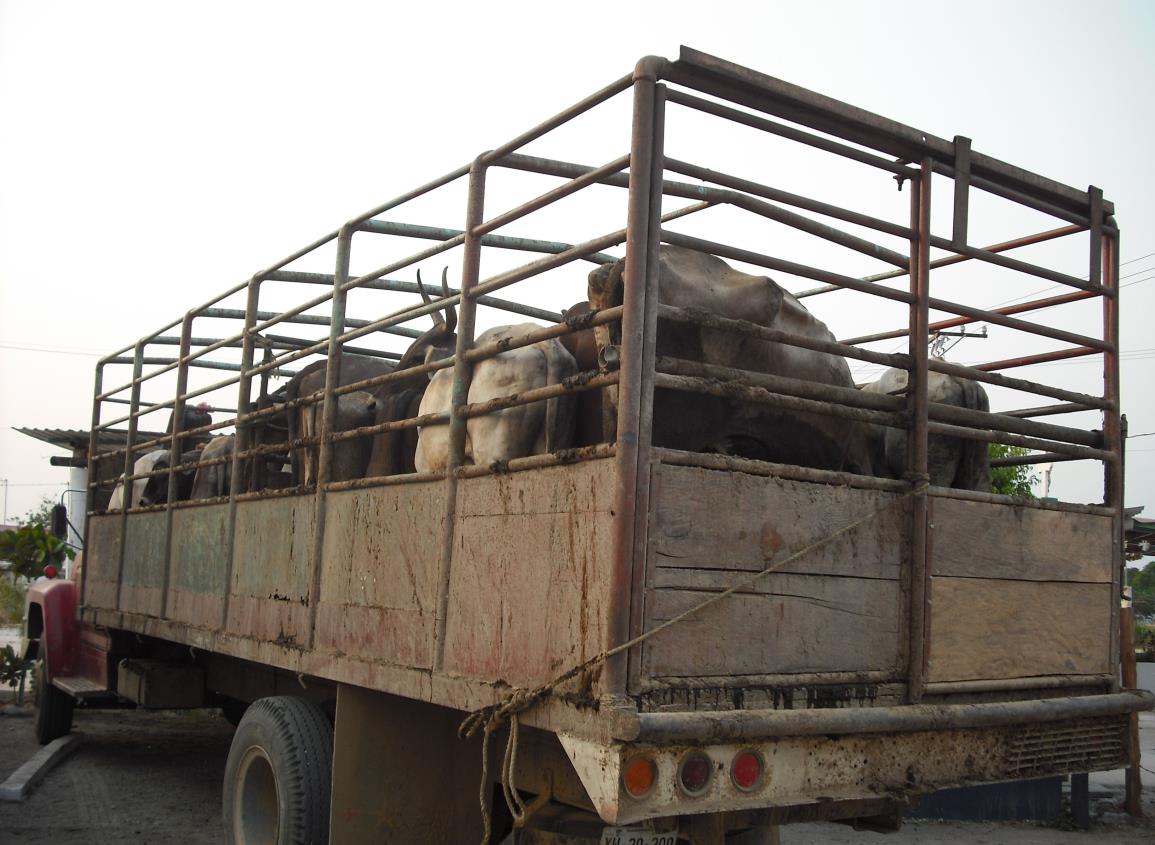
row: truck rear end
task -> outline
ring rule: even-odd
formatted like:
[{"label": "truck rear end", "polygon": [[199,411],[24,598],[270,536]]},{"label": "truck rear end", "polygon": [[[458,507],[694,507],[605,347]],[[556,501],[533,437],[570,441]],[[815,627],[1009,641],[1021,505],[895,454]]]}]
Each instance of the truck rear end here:
[{"label": "truck rear end", "polygon": [[[49,675],[55,688],[88,700],[155,706],[194,706],[298,697],[332,721],[330,833],[336,841],[498,841],[510,827],[524,843],[566,834],[606,841],[717,843],[744,830],[768,838],[778,824],[826,817],[894,825],[909,798],[941,788],[1120,767],[1132,756],[1128,721],[1152,699],[1118,684],[1122,477],[1118,376],[1118,232],[1110,202],[972,151],[965,137],[947,141],[686,48],[678,61],[644,58],[633,72],[506,145],[351,222],[99,364],[90,453],[91,497],[76,639],[88,643],[89,659]],[[1020,447],[1001,466],[1073,461],[1102,474],[1104,495],[1095,505],[1017,498],[940,479],[943,449],[986,450],[988,442]],[[561,337],[578,369],[545,386],[478,396],[470,390],[485,361]],[[574,415],[568,440],[501,460],[479,461],[477,420],[509,421],[519,408],[554,421],[562,404]],[[685,299],[666,293],[675,254],[776,297],[777,323],[755,307],[701,296],[711,280],[693,279]],[[449,445],[444,468],[394,465],[350,476],[345,459],[440,429]],[[452,401],[444,410],[406,400],[399,413],[344,424],[342,398],[368,393],[379,408],[440,372],[452,374]],[[1017,369],[1090,354],[1103,359],[1103,385],[1093,391],[1029,380]],[[965,366],[928,354],[931,338],[980,321],[993,327],[987,360]],[[722,418],[715,447],[684,433],[722,408],[787,433],[768,442]],[[225,824],[235,842],[247,838],[244,769],[230,766]],[[447,357],[405,355],[450,308],[458,318]],[[990,404],[951,405],[929,389],[940,376],[986,387]],[[107,507],[118,482],[156,482],[165,497]],[[352,379],[348,354],[414,366]],[[434,279],[443,264],[454,282],[432,299],[411,279],[418,266]],[[760,367],[748,350],[789,350],[803,365]],[[906,374],[900,389],[857,390],[888,369]],[[527,320],[497,341],[477,343],[484,328]],[[1040,278],[1068,293],[1029,300]],[[312,366],[318,386],[286,392]],[[818,360],[840,377],[804,378]],[[159,450],[170,456],[160,469],[138,463]],[[982,307],[1025,291],[1029,302]],[[576,138],[584,164],[565,159]]]}]

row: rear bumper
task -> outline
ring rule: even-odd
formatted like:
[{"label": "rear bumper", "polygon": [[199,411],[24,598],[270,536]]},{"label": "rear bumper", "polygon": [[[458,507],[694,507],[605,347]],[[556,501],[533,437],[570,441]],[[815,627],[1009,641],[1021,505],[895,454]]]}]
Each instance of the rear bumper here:
[{"label": "rear bumper", "polygon": [[[634,738],[606,744],[559,733],[566,751],[602,819],[619,824],[672,815],[787,807],[878,799],[906,799],[919,794],[957,786],[1120,768],[1128,763],[1128,714],[1155,707],[1155,696],[1139,690],[1113,694],[1016,702],[801,711],[751,711],[639,714]],[[704,752],[714,764],[710,781],[703,793],[690,797],[678,786],[677,772],[681,759],[693,750]],[[622,786],[622,765],[641,753],[653,759],[657,773],[653,788],[642,799],[629,796]],[[764,775],[755,790],[742,791],[730,780],[730,767],[737,753],[754,749],[764,762]]]}]

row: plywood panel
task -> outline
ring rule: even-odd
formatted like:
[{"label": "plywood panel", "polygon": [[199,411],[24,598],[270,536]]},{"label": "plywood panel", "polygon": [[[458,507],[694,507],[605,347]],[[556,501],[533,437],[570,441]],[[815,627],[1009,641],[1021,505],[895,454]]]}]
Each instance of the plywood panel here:
[{"label": "plywood panel", "polygon": [[118,571],[120,562],[121,536],[121,513],[89,517],[87,527],[88,534],[83,563],[85,586],[85,604],[92,607],[116,609]]},{"label": "plywood panel", "polygon": [[991,579],[935,577],[931,585],[929,681],[951,681],[1013,678],[1060,674],[1096,674],[1108,672],[1112,597],[1110,584],[1053,583]]},{"label": "plywood panel", "polygon": [[612,541],[613,461],[598,461],[502,476],[462,479],[459,495],[459,518],[451,577],[445,668],[447,672],[476,678],[501,679],[520,687],[547,680],[601,651],[605,629]]},{"label": "plywood panel", "polygon": [[412,667],[430,668],[437,596],[437,580],[445,515],[445,485],[442,481],[419,484],[395,485],[329,494],[324,542],[321,599],[317,621],[316,648]]},{"label": "plywood panel", "polygon": [[1111,582],[1111,521],[1109,517],[941,498],[934,498],[932,524],[933,574],[941,575],[1046,581]]},{"label": "plywood panel", "polygon": [[228,557],[227,539],[228,503],[177,509],[173,515],[173,536],[168,617],[199,627],[217,627],[221,621]]},{"label": "plywood panel", "polygon": [[121,610],[153,616],[160,615],[162,600],[161,594],[166,566],[167,514],[163,512],[128,514],[125,532],[125,549],[122,578],[121,601]]},{"label": "plywood panel", "polygon": [[882,510],[874,519],[783,568],[783,572],[824,573],[865,578],[898,579],[901,566],[902,539],[908,535],[907,509],[895,494],[688,467],[656,467],[652,479],[652,519],[649,537],[654,566],[760,571],[773,561],[826,536],[864,516]]},{"label": "plywood panel", "polygon": [[232,580],[227,625],[231,633],[284,644],[301,645],[308,642],[308,604],[312,582],[310,567],[313,537],[314,500],[312,496],[295,496],[284,498],[241,502],[237,504]]},{"label": "plywood panel", "polygon": [[[652,677],[719,676],[815,672],[857,672],[894,669],[900,660],[900,586],[897,581],[791,574],[769,576],[756,592],[735,593],[653,636],[644,646],[643,672]],[[647,628],[654,627],[720,592],[719,574],[683,572],[679,581],[706,585],[713,581],[718,587],[711,590],[662,587],[647,594]]]}]

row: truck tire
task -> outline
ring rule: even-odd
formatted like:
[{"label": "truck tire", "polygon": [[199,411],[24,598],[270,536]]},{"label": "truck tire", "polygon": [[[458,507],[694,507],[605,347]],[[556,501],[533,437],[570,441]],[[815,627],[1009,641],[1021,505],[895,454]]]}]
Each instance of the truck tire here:
[{"label": "truck tire", "polygon": [[35,724],[36,735],[39,744],[44,745],[71,732],[75,700],[72,697],[52,685],[47,679],[43,656],[34,663],[33,672],[34,700],[36,713]]},{"label": "truck tire", "polygon": [[241,719],[233,738],[227,761],[223,787],[223,819],[227,841],[231,845],[252,845],[270,843],[278,845],[323,845],[328,842],[333,742],[333,727],[318,706],[299,697],[275,696],[261,699],[252,704]]}]

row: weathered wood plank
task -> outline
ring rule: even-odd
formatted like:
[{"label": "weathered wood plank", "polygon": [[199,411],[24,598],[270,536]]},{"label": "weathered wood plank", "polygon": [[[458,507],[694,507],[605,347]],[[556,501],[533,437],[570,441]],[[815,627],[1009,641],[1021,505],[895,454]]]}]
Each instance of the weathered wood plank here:
[{"label": "weathered wood plank", "polygon": [[90,517],[88,521],[88,539],[84,554],[83,564],[85,584],[85,602],[87,606],[110,609],[116,609],[117,583],[121,543],[121,514],[110,514]]},{"label": "weathered wood plank", "polygon": [[942,498],[933,500],[933,547],[932,574],[938,575],[1045,581],[1111,582],[1111,539],[1112,523],[1111,518],[1087,514],[1065,513],[1029,508]]},{"label": "weathered wood plank", "polygon": [[228,503],[178,509],[173,514],[173,536],[168,617],[199,627],[219,626],[222,611],[228,555],[227,538]]},{"label": "weathered wood plank", "polygon": [[1111,610],[1111,585],[947,577],[932,578],[931,586],[930,648],[927,680],[931,682],[1013,678],[1050,675],[1100,674],[1108,672]]},{"label": "weathered wood plank", "polygon": [[876,518],[783,568],[787,572],[842,575],[864,578],[898,579],[909,520],[905,503],[886,508],[899,497],[893,493],[837,487],[690,467],[663,466],[655,468],[652,480],[651,556],[656,567],[680,567],[756,571],[764,568],[777,557],[784,556],[830,534],[872,512],[885,508]]},{"label": "weathered wood plank", "polygon": [[442,481],[421,484],[399,485],[329,494],[324,542],[322,583],[315,644],[317,648],[407,666],[430,668],[441,542],[445,513],[445,486]]},{"label": "weathered wood plank", "polygon": [[162,601],[161,590],[163,584],[165,567],[167,515],[161,512],[128,515],[125,535],[125,548],[121,595],[121,610],[153,616],[160,615]]},{"label": "weathered wood plank", "polygon": [[258,639],[299,646],[308,641],[308,603],[312,580],[309,564],[313,538],[313,499],[310,495],[242,502],[237,505],[233,573],[227,627],[230,632]]},{"label": "weathered wood plank", "polygon": [[459,521],[452,567],[444,669],[449,673],[478,678],[501,679],[516,685],[528,685],[548,679],[601,651],[606,621],[612,539],[613,462],[601,461],[515,474],[462,480],[459,490]]},{"label": "weathered wood plank", "polygon": [[[814,672],[857,672],[894,669],[899,662],[900,586],[897,581],[804,575],[772,575],[775,593],[736,593],[653,636],[644,646],[643,673],[656,677],[714,676]],[[661,588],[648,594],[648,629],[717,594],[696,590]]]}]

